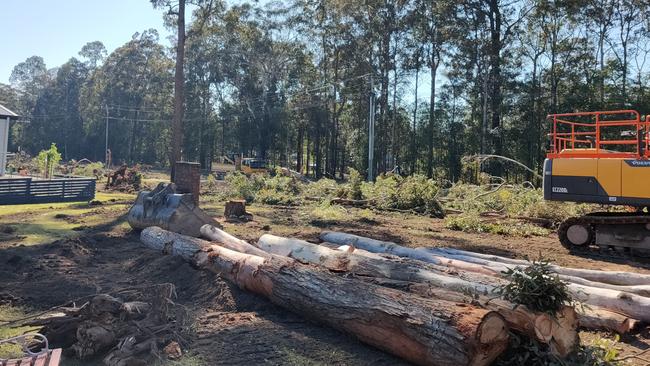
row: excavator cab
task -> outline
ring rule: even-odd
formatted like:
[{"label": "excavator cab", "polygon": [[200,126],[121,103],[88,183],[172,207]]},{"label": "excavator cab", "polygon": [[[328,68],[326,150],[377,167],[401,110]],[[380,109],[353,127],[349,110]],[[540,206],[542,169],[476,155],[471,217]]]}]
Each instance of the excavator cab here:
[{"label": "excavator cab", "polygon": [[544,165],[544,198],[548,200],[630,206],[637,212],[598,212],[566,220],[559,228],[560,242],[569,249],[585,248],[595,244],[603,248],[627,251],[637,249],[650,250],[650,216],[642,211],[650,205],[650,155],[649,148],[650,116],[644,118],[635,110],[611,111],[555,114],[547,116],[551,123],[550,146]]}]

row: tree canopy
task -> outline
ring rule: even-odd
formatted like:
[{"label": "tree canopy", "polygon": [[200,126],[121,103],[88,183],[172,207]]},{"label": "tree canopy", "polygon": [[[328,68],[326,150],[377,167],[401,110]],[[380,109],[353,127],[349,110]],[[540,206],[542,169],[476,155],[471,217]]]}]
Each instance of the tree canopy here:
[{"label": "tree canopy", "polygon": [[[650,114],[650,95],[646,89],[650,74],[650,6],[643,0],[576,1],[532,0],[473,0],[451,1],[401,0],[378,1],[294,0],[287,2],[246,2],[192,1],[194,11],[186,26],[187,36],[184,46],[183,83],[184,89],[182,159],[200,162],[207,170],[219,156],[238,154],[263,158],[313,176],[341,177],[351,167],[363,172],[368,170],[368,124],[371,94],[375,100],[375,172],[389,171],[399,164],[403,171],[456,180],[462,175],[462,155],[496,153],[517,159],[538,172],[542,166],[549,126],[545,117],[548,113],[616,109],[635,109]],[[35,153],[55,143],[65,158],[104,160],[106,122],[113,161],[168,166],[174,110],[174,80],[177,45],[164,45],[155,30],[145,30],[109,54],[100,41],[88,43],[65,64],[49,69],[41,57],[33,56],[14,67],[9,85],[0,85],[0,102],[30,119],[31,123],[12,126],[11,146]],[[177,1],[153,1],[156,6],[170,8],[166,24],[176,30]],[[496,174],[516,174],[493,166]]]}]

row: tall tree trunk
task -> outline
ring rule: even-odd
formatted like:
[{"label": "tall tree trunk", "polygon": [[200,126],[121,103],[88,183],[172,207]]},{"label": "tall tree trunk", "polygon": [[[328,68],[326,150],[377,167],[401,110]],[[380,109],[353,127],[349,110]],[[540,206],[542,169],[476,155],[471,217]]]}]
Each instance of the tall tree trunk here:
[{"label": "tall tree trunk", "polygon": [[415,174],[417,163],[417,124],[418,102],[419,73],[419,58],[416,62],[415,86],[414,95],[414,100],[413,123],[412,131],[411,148],[411,174]]},{"label": "tall tree trunk", "polygon": [[[490,36],[491,40],[490,49],[490,61],[491,73],[490,77],[491,87],[491,123],[493,146],[494,153],[498,155],[503,155],[501,117],[502,97],[501,52],[502,46],[501,31],[502,19],[498,0],[490,0]],[[502,172],[501,164],[495,166],[494,174],[500,176]]]},{"label": "tall tree trunk", "polygon": [[304,137],[304,129],[302,124],[300,124],[298,130],[297,144],[296,155],[296,171],[302,174],[303,172],[303,167]]},{"label": "tall tree trunk", "polygon": [[437,70],[439,63],[439,53],[437,50],[438,47],[437,32],[435,25],[432,27],[431,38],[432,36],[431,45],[430,65],[431,79],[430,99],[429,112],[429,120],[427,142],[428,142],[427,161],[427,175],[429,178],[433,177],[434,148],[435,124],[435,105],[436,101],[435,96],[436,90]]},{"label": "tall tree trunk", "polygon": [[181,149],[183,141],[183,125],[184,103],[184,64],[185,42],[185,0],[179,0],[178,5],[177,36],[176,61],[174,83],[174,110],[172,124],[172,147],[170,156],[171,174],[172,181],[174,180],[175,170],[175,162],[181,160]]}]

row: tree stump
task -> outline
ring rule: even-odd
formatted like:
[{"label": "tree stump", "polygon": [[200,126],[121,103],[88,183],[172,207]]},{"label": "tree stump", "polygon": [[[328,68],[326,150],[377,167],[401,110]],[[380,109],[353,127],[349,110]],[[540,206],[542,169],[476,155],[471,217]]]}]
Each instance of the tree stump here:
[{"label": "tree stump", "polygon": [[224,217],[227,219],[237,219],[250,220],[252,219],[252,215],[246,212],[246,200],[231,200],[226,202],[224,212]]}]

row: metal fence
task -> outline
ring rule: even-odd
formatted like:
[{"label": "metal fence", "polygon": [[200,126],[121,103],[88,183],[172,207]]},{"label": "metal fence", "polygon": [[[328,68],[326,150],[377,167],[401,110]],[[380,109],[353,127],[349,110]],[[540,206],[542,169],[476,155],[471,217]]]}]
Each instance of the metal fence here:
[{"label": "metal fence", "polygon": [[10,178],[6,179],[0,179],[0,205],[40,203],[72,202],[89,201],[93,200],[95,196],[95,189],[96,183],[95,179],[81,178],[58,179],[46,180],[37,180],[30,178]]}]

